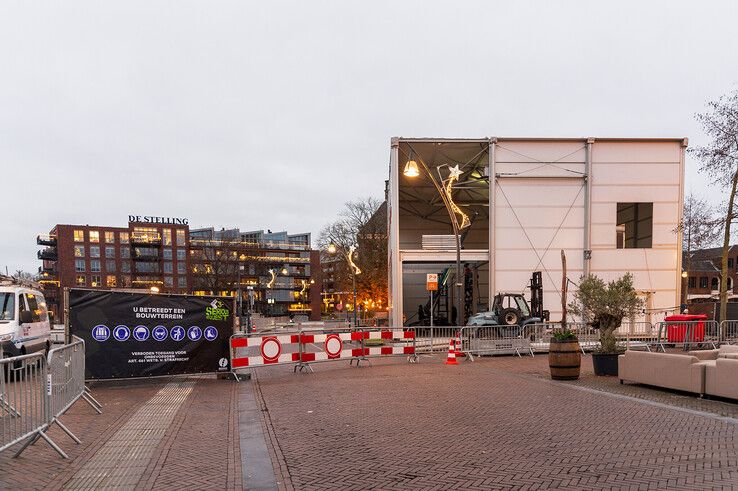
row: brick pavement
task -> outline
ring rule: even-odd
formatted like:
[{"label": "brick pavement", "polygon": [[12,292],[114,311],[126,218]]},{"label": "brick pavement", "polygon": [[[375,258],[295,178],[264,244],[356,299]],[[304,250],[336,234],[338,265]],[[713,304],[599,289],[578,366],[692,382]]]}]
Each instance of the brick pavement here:
[{"label": "brick pavement", "polygon": [[[179,409],[164,434],[135,489],[242,489],[240,454],[236,414],[237,385],[229,381],[204,376],[188,378],[197,384]],[[49,433],[69,454],[71,460],[63,460],[41,441],[31,447],[18,459],[12,459],[12,451],[0,452],[0,489],[62,489],[93,458],[127,421],[168,382],[184,378],[167,378],[92,385],[93,394],[103,405],[103,415],[98,415],[82,401],[78,402],[62,417],[62,421],[81,438],[83,444],[75,445],[57,428],[52,428]]]},{"label": "brick pavement", "polygon": [[[581,387],[601,386],[588,392],[544,379],[545,356],[530,358],[499,357],[446,368],[438,358],[424,358],[417,366],[398,362],[357,369],[340,364],[316,367],[316,374],[294,374],[281,367],[259,372],[259,385],[273,434],[272,449],[281,461],[284,478],[282,489],[397,489],[485,489],[506,488],[537,489],[561,487],[584,489],[697,489],[738,487],[738,439],[736,422],[641,402],[631,394],[610,395],[609,389],[618,386],[616,379],[591,381],[590,367],[586,365]],[[626,386],[612,390],[658,392],[651,389]]]},{"label": "brick pavement", "polygon": [[[197,384],[175,413],[136,484],[135,489],[247,489],[251,481],[241,476],[241,446],[239,440],[239,398],[251,393],[279,489],[452,489],[541,489],[558,487],[580,489],[673,489],[738,488],[737,427],[738,405],[633,385],[619,385],[616,379],[593,377],[590,357],[584,357],[582,378],[575,382],[550,382],[546,356],[535,356],[483,358],[454,367],[443,366],[443,356],[423,357],[418,365],[406,364],[403,359],[375,360],[372,367],[352,368],[345,362],[315,364],[315,374],[293,373],[290,367],[261,368],[255,381],[238,384],[209,377],[190,377]],[[104,414],[97,415],[83,403],[76,404],[62,420],[83,439],[83,445],[75,445],[56,428],[50,433],[72,457],[65,462],[40,441],[19,459],[10,459],[11,453],[0,454],[0,489],[61,489],[70,482],[132,416],[172,379],[160,379],[93,386],[94,395],[104,404]]]}]

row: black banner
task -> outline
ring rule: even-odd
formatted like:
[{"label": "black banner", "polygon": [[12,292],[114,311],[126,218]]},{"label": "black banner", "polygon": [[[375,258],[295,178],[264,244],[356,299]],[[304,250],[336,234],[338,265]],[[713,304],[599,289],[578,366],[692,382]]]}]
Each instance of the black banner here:
[{"label": "black banner", "polygon": [[229,341],[233,327],[232,299],[221,297],[167,295],[72,289],[69,293],[69,319],[70,333],[83,339],[86,344],[86,379],[104,379],[229,371]]}]

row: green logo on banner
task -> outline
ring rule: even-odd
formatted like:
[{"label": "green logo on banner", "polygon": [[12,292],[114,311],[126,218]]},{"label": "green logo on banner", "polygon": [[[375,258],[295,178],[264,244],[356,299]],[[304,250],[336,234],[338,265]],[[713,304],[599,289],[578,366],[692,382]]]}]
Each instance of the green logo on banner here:
[{"label": "green logo on banner", "polygon": [[207,320],[219,321],[223,321],[227,320],[230,313],[229,311],[221,301],[215,298],[211,303],[209,307],[206,308],[205,316]]}]

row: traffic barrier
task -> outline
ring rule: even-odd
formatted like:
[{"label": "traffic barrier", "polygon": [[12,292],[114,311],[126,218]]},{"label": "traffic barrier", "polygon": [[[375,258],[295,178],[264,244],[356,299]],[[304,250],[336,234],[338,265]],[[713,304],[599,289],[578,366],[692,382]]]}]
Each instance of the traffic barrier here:
[{"label": "traffic barrier", "polygon": [[[415,345],[415,332],[411,329],[395,329],[363,328],[354,330],[342,330],[336,329],[326,330],[308,329],[274,335],[259,335],[243,333],[234,334],[230,339],[231,368],[234,378],[238,379],[234,370],[245,368],[251,368],[270,365],[295,365],[294,371],[308,369],[312,363],[342,360],[355,361],[367,360],[372,357],[399,355],[407,355],[412,363],[417,360]],[[379,340],[382,346],[371,346],[372,340]],[[387,346],[383,344],[388,341],[393,345]]]},{"label": "traffic barrier", "polygon": [[364,340],[365,346],[368,340],[379,340],[392,342],[392,346],[384,346],[378,347],[370,346],[365,348],[365,356],[370,357],[382,356],[405,355],[409,356],[408,361],[413,362],[417,361],[416,342],[416,332],[413,328],[393,329],[371,328],[373,329],[363,329],[365,335]]},{"label": "traffic barrier", "polygon": [[97,413],[101,413],[102,406],[91,395],[84,383],[85,371],[85,348],[84,341],[74,336],[71,343],[51,350],[46,357],[41,353],[19,356],[0,360],[2,367],[0,374],[0,452],[20,442],[25,442],[15,454],[15,458],[41,437],[63,458],[69,457],[46,433],[52,424],[56,424],[76,443],[82,443],[59,419],[80,397],[93,407]]},{"label": "traffic barrier", "polygon": [[436,352],[441,353],[447,350],[448,344],[448,339],[454,336],[456,332],[460,330],[463,326],[415,326],[411,328],[415,331],[416,339],[416,351],[418,354],[425,353],[432,353]]},{"label": "traffic barrier", "polygon": [[724,342],[721,338],[721,330],[720,326],[716,321],[708,320],[695,320],[693,321],[666,321],[658,323],[658,333],[656,343],[657,347],[664,351],[666,347],[680,347],[685,350],[702,347],[708,347],[715,348]]},{"label": "traffic barrier", "polygon": [[467,356],[464,354],[463,350],[463,345],[461,339],[460,330],[457,330],[456,334],[455,343],[455,354],[456,358],[463,357]]},{"label": "traffic barrier", "polygon": [[0,452],[20,442],[27,442],[15,456],[20,454],[34,438],[41,437],[64,458],[68,457],[61,449],[45,432],[49,425],[49,407],[50,401],[46,391],[47,375],[46,360],[42,352],[8,358],[0,359],[0,366],[2,370],[0,374]]},{"label": "traffic barrier", "polygon": [[50,401],[50,420],[49,425],[57,424],[70,438],[78,444],[82,442],[58,419],[77,401],[82,397],[98,414],[102,413],[100,404],[91,397],[85,385],[85,342],[80,338],[73,335],[71,343],[50,350],[47,356],[48,375],[47,390]]},{"label": "traffic barrier", "polygon": [[296,364],[300,362],[301,347],[300,340],[300,331],[288,333],[281,333],[277,335],[250,335],[246,333],[233,334],[230,339],[231,369],[269,365]]},{"label": "traffic barrier", "polygon": [[738,344],[738,321],[734,320],[725,320],[720,322],[720,330],[721,342],[724,344]]}]

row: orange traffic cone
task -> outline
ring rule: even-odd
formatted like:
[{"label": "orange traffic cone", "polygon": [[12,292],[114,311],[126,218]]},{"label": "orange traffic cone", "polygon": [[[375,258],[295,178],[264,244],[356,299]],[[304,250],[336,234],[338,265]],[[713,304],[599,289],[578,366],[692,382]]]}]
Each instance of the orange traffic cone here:
[{"label": "orange traffic cone", "polygon": [[451,338],[449,344],[447,359],[445,363],[447,365],[457,365],[455,350],[455,342],[453,338]]},{"label": "orange traffic cone", "polygon": [[455,356],[458,358],[459,357],[466,357],[465,353],[463,353],[462,349],[462,344],[460,336],[460,331],[457,331],[456,336]]}]

